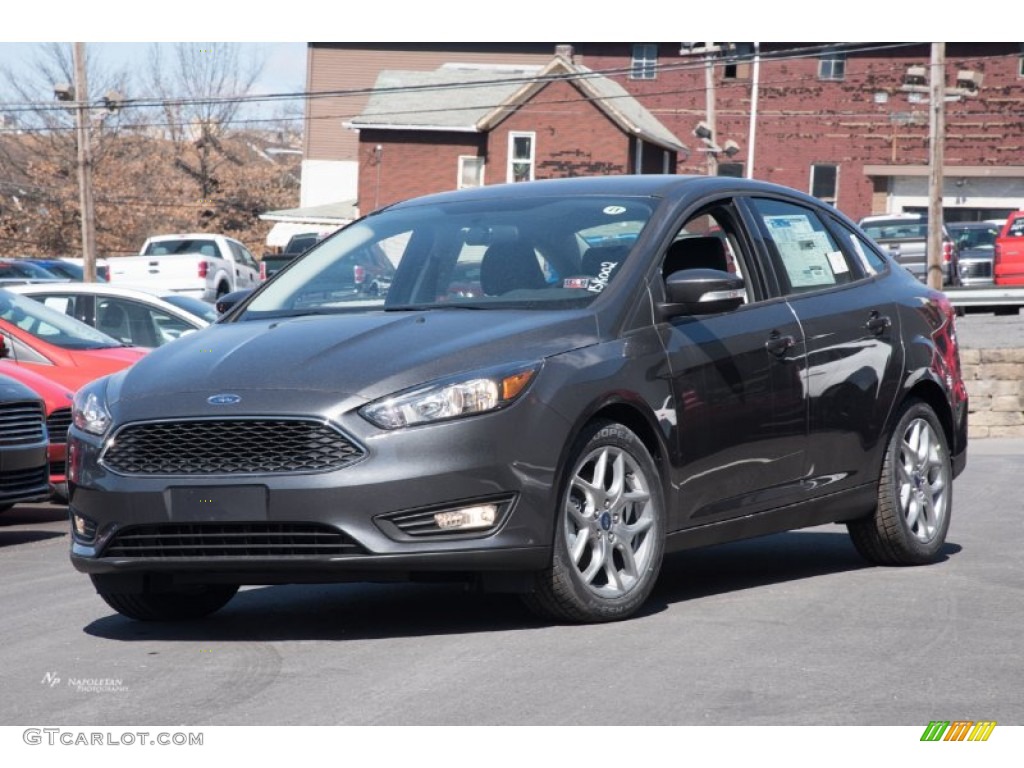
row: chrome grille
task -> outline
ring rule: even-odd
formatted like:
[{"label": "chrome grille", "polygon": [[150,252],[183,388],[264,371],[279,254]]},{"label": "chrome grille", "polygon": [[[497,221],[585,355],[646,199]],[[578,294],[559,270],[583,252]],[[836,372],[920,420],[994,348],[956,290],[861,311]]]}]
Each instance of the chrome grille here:
[{"label": "chrome grille", "polygon": [[220,475],[318,472],[341,468],[363,456],[362,450],[331,426],[311,420],[195,420],[188,421],[145,423],[128,425],[117,432],[101,459],[104,465],[115,472],[128,475]]},{"label": "chrome grille", "polygon": [[264,558],[333,556],[359,554],[362,549],[343,533],[324,525],[309,523],[183,523],[179,524],[159,524],[126,528],[116,534],[104,551],[102,557],[115,558],[209,558],[217,557]]},{"label": "chrome grille", "polygon": [[983,278],[992,276],[992,261],[973,261],[971,262],[961,262],[961,277],[974,277]]},{"label": "chrome grille", "polygon": [[66,443],[68,431],[72,423],[72,416],[71,407],[54,410],[47,418],[46,423],[49,434],[50,442],[61,444]]},{"label": "chrome grille", "polygon": [[0,404],[0,445],[23,445],[41,442],[44,438],[44,416],[42,404],[38,402],[10,402]]}]

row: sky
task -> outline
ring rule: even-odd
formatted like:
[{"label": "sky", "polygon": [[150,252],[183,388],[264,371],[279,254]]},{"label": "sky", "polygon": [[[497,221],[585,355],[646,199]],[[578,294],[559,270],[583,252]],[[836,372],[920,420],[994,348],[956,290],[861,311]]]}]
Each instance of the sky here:
[{"label": "sky", "polygon": [[[305,87],[306,63],[306,42],[258,42],[238,41],[244,52],[260,56],[265,62],[261,75],[254,89],[253,93],[281,93],[302,92]],[[88,55],[97,57],[103,61],[106,68],[117,70],[124,66],[139,71],[145,68],[149,52],[154,42],[169,47],[173,46],[171,42],[150,41],[146,42],[87,42]],[[40,42],[0,42],[0,68],[9,67],[16,69],[27,66],[40,53]]]}]

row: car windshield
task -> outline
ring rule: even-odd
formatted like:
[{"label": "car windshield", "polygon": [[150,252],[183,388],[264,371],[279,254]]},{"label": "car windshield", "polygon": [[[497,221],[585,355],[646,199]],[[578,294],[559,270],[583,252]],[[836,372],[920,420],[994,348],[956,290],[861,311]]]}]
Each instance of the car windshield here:
[{"label": "car windshield", "polygon": [[125,345],[105,334],[73,318],[54,310],[31,298],[0,290],[0,318],[18,327],[43,341],[65,349],[95,349],[121,347]]},{"label": "car windshield", "polygon": [[60,276],[32,262],[23,261],[25,262],[7,262],[0,264],[0,278],[14,279],[19,278],[24,278],[44,280],[59,280]]},{"label": "car windshield", "polygon": [[1000,231],[997,226],[963,227],[949,226],[951,234],[961,249],[982,249],[993,250],[994,242]]},{"label": "car windshield", "polygon": [[490,198],[485,200],[434,202],[393,208],[366,217],[316,246],[254,296],[239,319],[331,312],[400,311],[426,309],[564,309],[582,307],[594,300],[616,277],[658,202],[652,198],[585,196],[576,197]]}]

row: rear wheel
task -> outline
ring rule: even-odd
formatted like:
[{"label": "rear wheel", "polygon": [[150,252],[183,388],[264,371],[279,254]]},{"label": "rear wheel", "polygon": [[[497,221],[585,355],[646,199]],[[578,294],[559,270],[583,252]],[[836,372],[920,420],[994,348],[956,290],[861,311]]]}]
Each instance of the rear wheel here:
[{"label": "rear wheel", "polygon": [[199,585],[171,591],[145,592],[140,594],[111,592],[101,589],[97,584],[97,591],[101,598],[112,608],[126,617],[141,621],[178,621],[202,618],[220,609],[232,599],[239,589],[238,585]]},{"label": "rear wheel", "polygon": [[656,465],[642,442],[631,430],[618,423],[599,421],[588,426],[577,440],[563,485],[562,500],[556,521],[552,565],[538,575],[534,592],[524,598],[532,610],[548,618],[582,622],[600,622],[626,618],[639,609],[651,592],[657,578],[663,556],[665,532],[665,509],[661,483]]},{"label": "rear wheel", "polygon": [[852,540],[859,553],[871,562],[886,565],[914,565],[934,561],[943,547],[948,529],[952,507],[952,478],[951,461],[944,432],[933,410],[925,402],[913,400],[906,405],[891,436],[886,452],[879,483],[877,508],[871,517],[848,523],[848,529]]}]

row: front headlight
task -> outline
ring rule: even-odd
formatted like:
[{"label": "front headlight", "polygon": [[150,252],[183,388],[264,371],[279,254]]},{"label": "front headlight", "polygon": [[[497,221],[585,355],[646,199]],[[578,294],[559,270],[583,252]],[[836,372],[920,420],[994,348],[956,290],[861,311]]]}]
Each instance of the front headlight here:
[{"label": "front headlight", "polygon": [[75,426],[83,431],[97,435],[104,435],[110,426],[112,419],[105,402],[105,387],[102,382],[95,382],[78,391],[75,396],[72,407],[72,419]]},{"label": "front headlight", "polygon": [[539,370],[539,364],[533,363],[466,375],[458,379],[441,382],[372,403],[360,409],[360,414],[375,425],[385,429],[391,429],[457,418],[496,410],[507,406],[519,397]]}]

